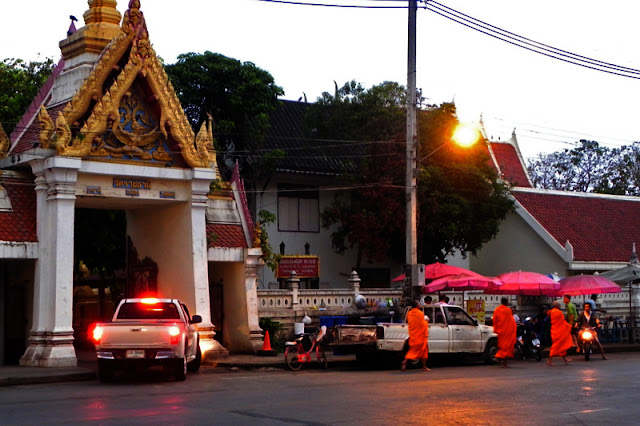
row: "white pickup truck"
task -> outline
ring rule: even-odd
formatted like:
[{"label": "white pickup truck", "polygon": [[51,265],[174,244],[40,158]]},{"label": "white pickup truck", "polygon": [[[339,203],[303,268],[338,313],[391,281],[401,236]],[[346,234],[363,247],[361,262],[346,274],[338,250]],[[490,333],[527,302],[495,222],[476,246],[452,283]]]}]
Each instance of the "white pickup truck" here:
[{"label": "white pickup truck", "polygon": [[195,372],[199,369],[201,361],[201,352],[199,346],[199,338],[196,324],[202,322],[202,318],[198,315],[191,317],[186,306],[175,299],[137,298],[128,298],[120,302],[110,323],[97,323],[92,334],[95,345],[98,363],[98,376],[101,381],[108,381],[112,379],[114,370],[123,369],[133,369],[158,365],[163,366],[167,372],[172,373],[176,380],[185,380],[187,371]]},{"label": "white pickup truck", "polygon": [[[430,354],[463,354],[479,357],[489,363],[494,363],[497,350],[497,336],[491,326],[480,325],[462,308],[454,305],[436,304],[421,307],[429,319],[429,332],[428,345]],[[406,315],[410,308],[406,308],[403,323],[379,323],[375,325],[339,325],[335,327],[331,347],[342,353],[355,354],[358,359],[368,360],[377,354],[395,354],[402,355],[408,338],[408,326],[406,322]]]}]

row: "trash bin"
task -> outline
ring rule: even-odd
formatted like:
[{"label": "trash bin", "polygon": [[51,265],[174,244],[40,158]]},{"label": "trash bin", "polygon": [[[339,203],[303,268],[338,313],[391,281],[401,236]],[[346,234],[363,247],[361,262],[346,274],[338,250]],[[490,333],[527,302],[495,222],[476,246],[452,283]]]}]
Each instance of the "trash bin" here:
[{"label": "trash bin", "polygon": [[343,325],[347,324],[348,317],[346,316],[334,316],[334,325]]},{"label": "trash bin", "polygon": [[335,324],[335,318],[337,317],[329,316],[319,316],[320,326],[325,326],[328,328],[333,327]]}]

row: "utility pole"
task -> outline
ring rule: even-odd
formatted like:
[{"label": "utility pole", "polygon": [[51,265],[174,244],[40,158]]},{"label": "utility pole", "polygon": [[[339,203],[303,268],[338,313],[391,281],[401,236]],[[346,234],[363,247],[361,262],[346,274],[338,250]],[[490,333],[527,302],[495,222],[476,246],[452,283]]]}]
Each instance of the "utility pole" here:
[{"label": "utility pole", "polygon": [[417,105],[416,74],[416,32],[417,0],[408,0],[408,56],[407,87],[406,166],[406,269],[407,276],[412,275],[409,284],[413,288],[418,285],[416,273],[409,273],[414,270],[417,263],[417,146]]}]

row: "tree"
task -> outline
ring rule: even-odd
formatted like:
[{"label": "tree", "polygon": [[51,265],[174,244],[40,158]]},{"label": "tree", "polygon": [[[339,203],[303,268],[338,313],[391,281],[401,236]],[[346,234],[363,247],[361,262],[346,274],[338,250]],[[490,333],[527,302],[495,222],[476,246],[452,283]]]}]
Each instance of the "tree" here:
[{"label": "tree", "polygon": [[[367,90],[357,83],[350,81],[332,95],[325,93],[311,109],[306,128],[312,130],[311,137],[365,141],[362,157],[355,172],[345,173],[342,179],[344,185],[356,190],[339,192],[330,206],[322,212],[322,226],[332,229],[332,246],[337,253],[344,253],[349,247],[358,249],[357,264],[365,257],[370,261],[380,261],[385,258],[404,259],[405,229],[405,150],[406,97],[404,88],[396,83],[386,82]],[[468,151],[463,151],[449,144],[457,120],[453,103],[439,106],[428,106],[419,113],[419,151],[425,159],[419,163],[418,192],[419,221],[418,228],[418,257],[421,262],[443,261],[445,257],[457,251],[474,253],[497,233],[499,223],[514,206],[508,195],[508,188],[498,181],[497,172],[489,166],[486,146],[480,144]]]},{"label": "tree", "polygon": [[638,195],[640,191],[639,187],[640,179],[640,144],[636,143],[618,148],[611,148],[600,146],[596,141],[581,140],[579,145],[572,149],[566,149],[548,154],[542,154],[529,162],[528,169],[530,175],[535,186],[540,188],[570,191],[603,193],[621,195]]},{"label": "tree", "polygon": [[238,158],[241,162],[245,158],[248,147],[255,147],[255,143],[263,139],[269,123],[269,113],[275,109],[278,96],[284,94],[283,89],[275,84],[273,77],[266,71],[259,68],[251,62],[244,62],[207,51],[203,54],[189,53],[179,55],[176,63],[165,67],[188,118],[195,130],[206,118],[206,114],[211,113],[215,121],[214,134],[217,152],[226,152],[227,166],[232,166]]},{"label": "tree", "polygon": [[23,59],[8,58],[0,62],[0,122],[7,134],[11,133],[40,89],[49,77],[53,69],[53,61],[49,58],[42,61],[25,62]]}]

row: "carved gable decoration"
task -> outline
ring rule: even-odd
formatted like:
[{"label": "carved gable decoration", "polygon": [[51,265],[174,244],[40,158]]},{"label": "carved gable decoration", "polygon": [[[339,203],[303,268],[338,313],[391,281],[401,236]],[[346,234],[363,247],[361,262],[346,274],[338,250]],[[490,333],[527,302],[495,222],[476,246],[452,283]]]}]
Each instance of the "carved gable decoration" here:
[{"label": "carved gable decoration", "polygon": [[103,51],[89,77],[53,123],[45,110],[41,110],[39,119],[43,124],[40,139],[42,146],[55,148],[59,155],[107,161],[140,161],[150,164],[198,167],[209,167],[214,161],[213,140],[210,122],[206,123],[196,137],[160,61],[151,45],[143,14],[140,10],[140,0],[130,0],[128,9],[124,15],[120,32]]},{"label": "carved gable decoration", "polygon": [[4,158],[7,154],[10,146],[10,140],[0,122],[0,159]]}]

